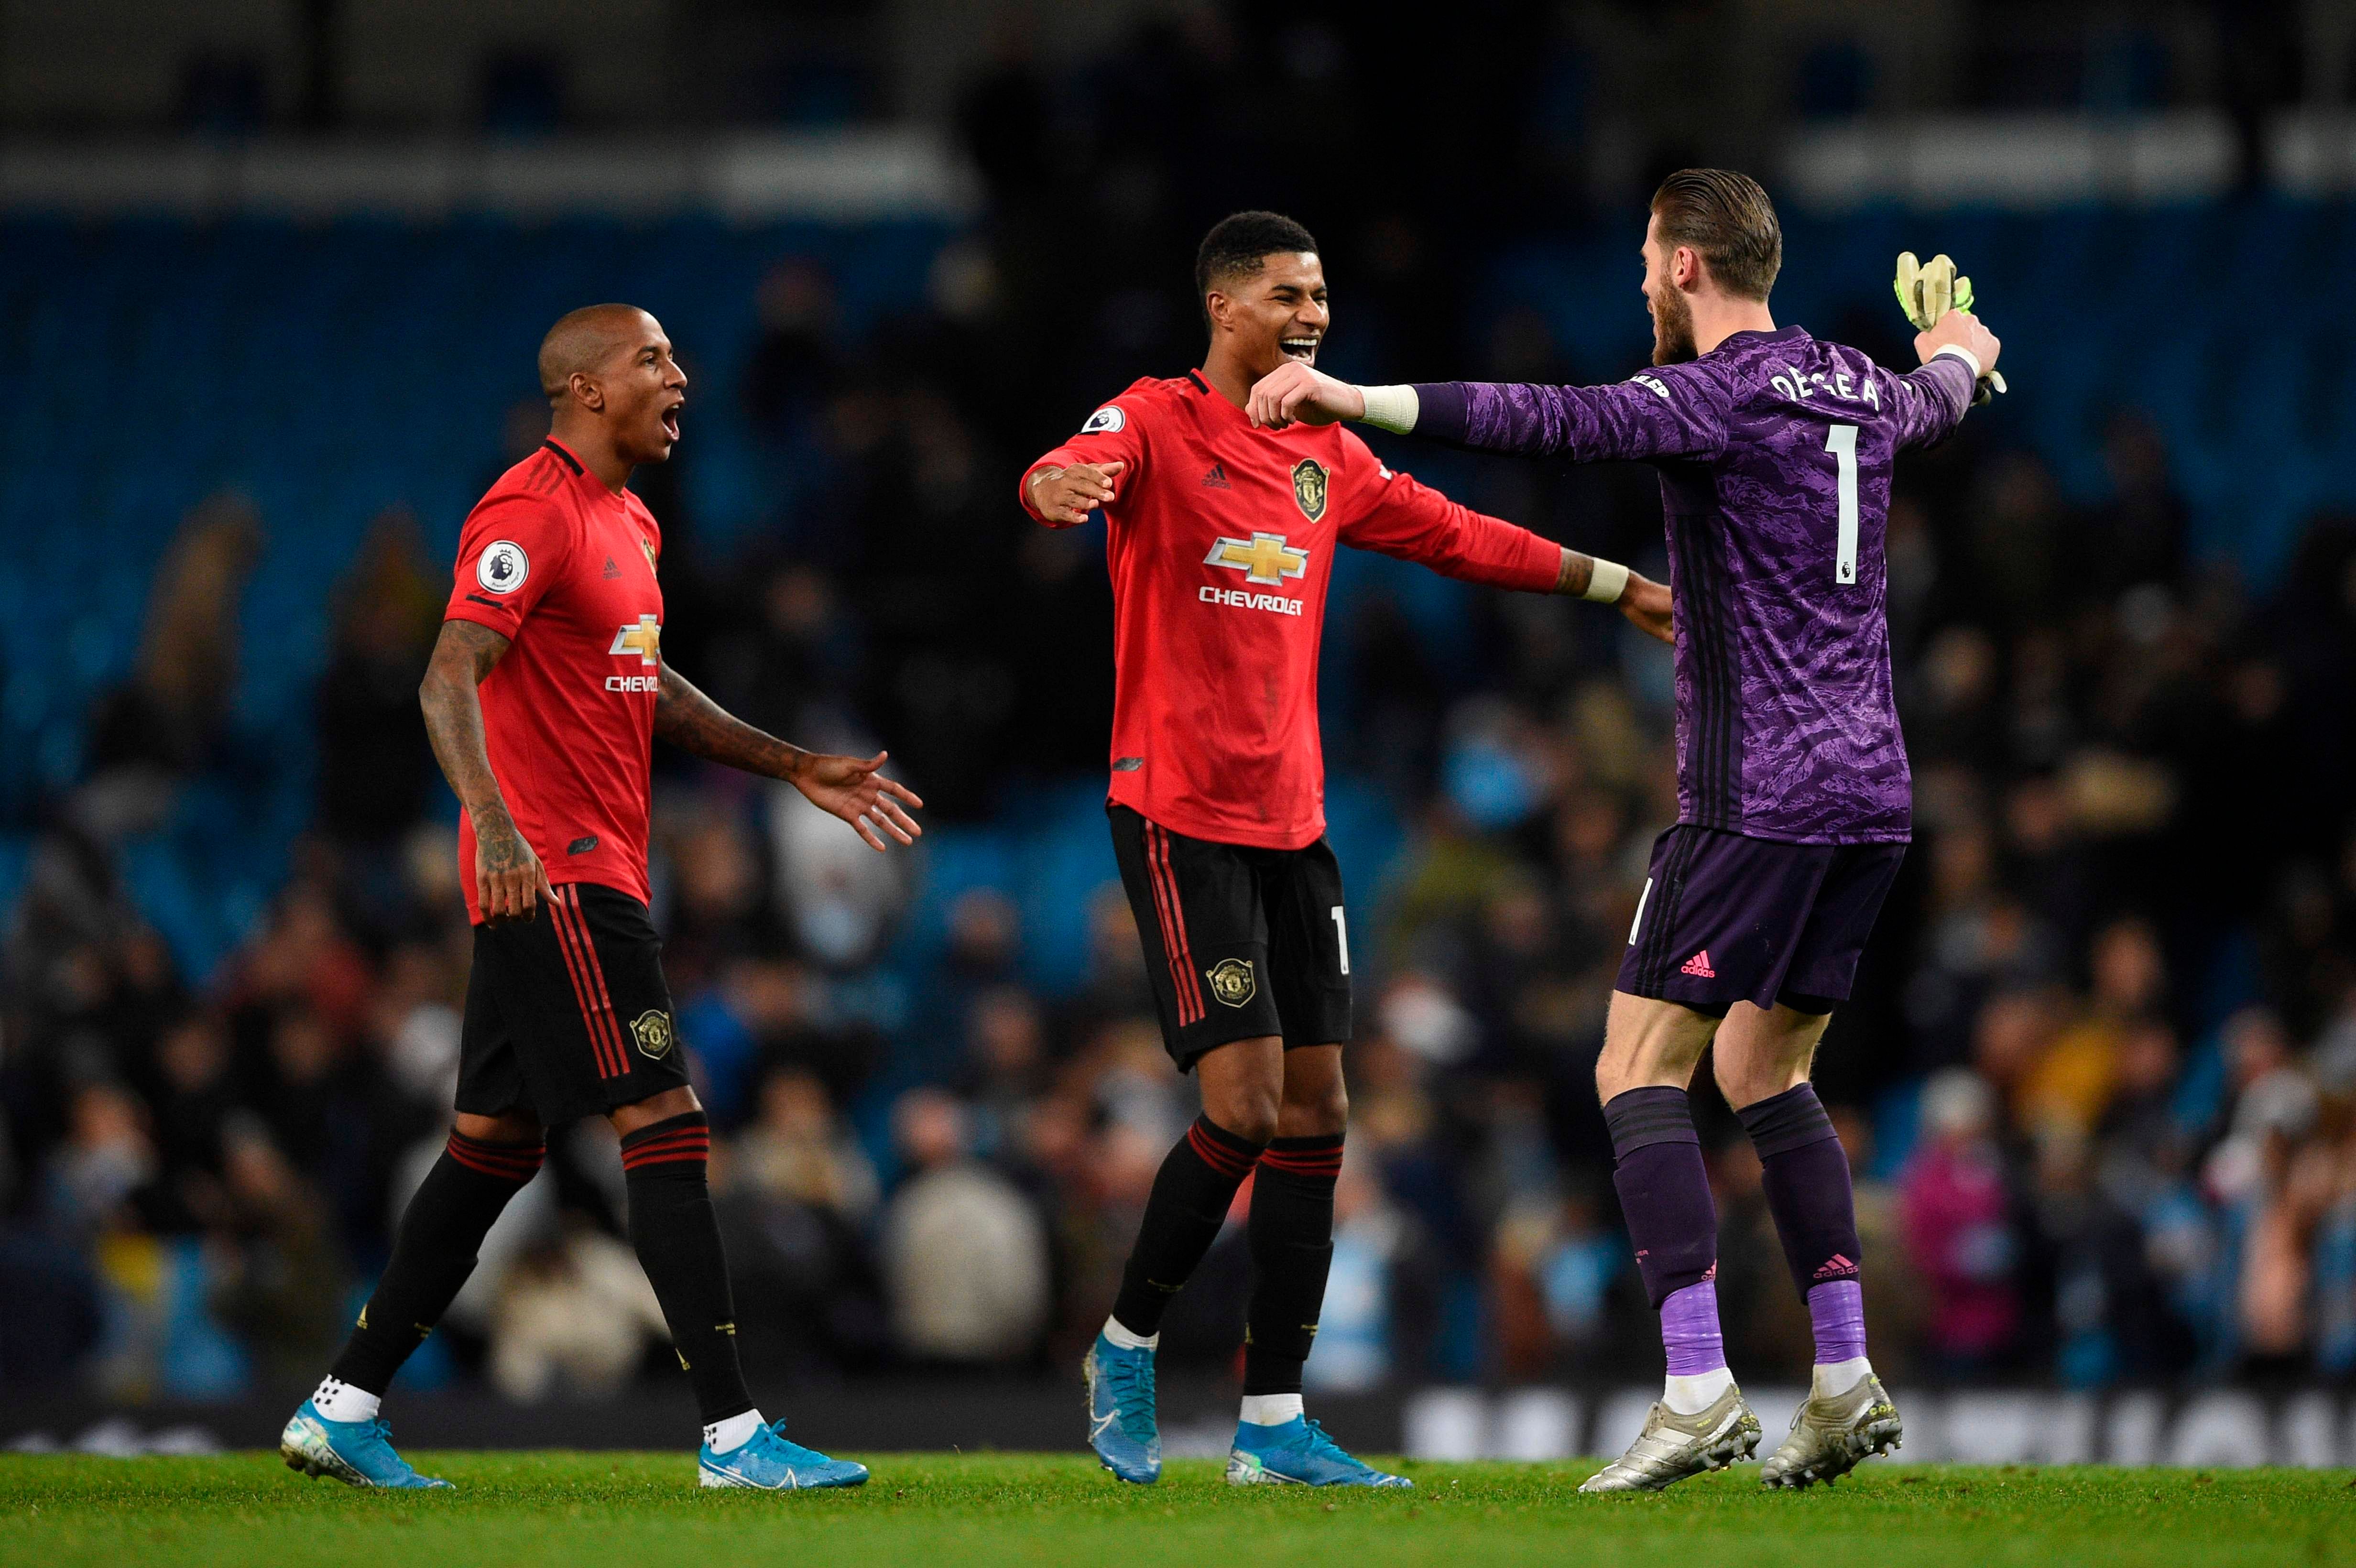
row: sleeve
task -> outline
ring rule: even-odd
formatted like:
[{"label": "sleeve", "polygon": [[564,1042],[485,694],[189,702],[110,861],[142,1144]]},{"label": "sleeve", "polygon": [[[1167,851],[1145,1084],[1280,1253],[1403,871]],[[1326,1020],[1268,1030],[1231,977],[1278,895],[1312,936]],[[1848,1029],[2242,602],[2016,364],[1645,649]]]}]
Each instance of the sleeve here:
[{"label": "sleeve", "polygon": [[1725,446],[1729,394],[1717,377],[1697,366],[1674,366],[1643,372],[1621,383],[1591,387],[1458,382],[1418,385],[1419,412],[1413,434],[1473,449],[1531,455],[1559,455],[1574,462],[1715,456]]},{"label": "sleeve", "polygon": [[1369,476],[1355,491],[1352,510],[1338,523],[1337,537],[1342,544],[1415,561],[1447,576],[1490,586],[1532,592],[1550,592],[1560,579],[1561,547],[1523,528],[1469,509],[1404,473],[1389,470],[1353,434],[1352,465]]},{"label": "sleeve", "polygon": [[1872,371],[1879,385],[1883,405],[1897,432],[1894,446],[1900,452],[1934,444],[1954,432],[1969,409],[1976,383],[1969,366],[1953,356],[1941,355],[1911,373],[1901,374],[1878,366]]},{"label": "sleeve", "polygon": [[540,496],[508,496],[479,506],[464,526],[451,596],[444,617],[480,624],[512,640],[541,596],[561,576],[572,541],[571,521],[561,507]]},{"label": "sleeve", "polygon": [[1145,424],[1150,411],[1148,401],[1133,389],[1094,411],[1076,435],[1027,465],[1018,478],[1018,498],[1024,510],[1036,520],[1059,528],[1074,525],[1044,518],[1033,504],[1029,480],[1041,467],[1120,462],[1129,465],[1113,480],[1116,497],[1123,496],[1143,475],[1146,455]]}]

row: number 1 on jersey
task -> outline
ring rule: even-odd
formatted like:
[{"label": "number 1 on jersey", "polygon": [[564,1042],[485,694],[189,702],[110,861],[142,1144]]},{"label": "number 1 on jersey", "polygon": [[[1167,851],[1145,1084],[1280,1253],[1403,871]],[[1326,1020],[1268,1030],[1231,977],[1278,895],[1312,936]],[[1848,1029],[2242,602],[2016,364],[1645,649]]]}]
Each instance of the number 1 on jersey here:
[{"label": "number 1 on jersey", "polygon": [[1336,928],[1340,974],[1345,976],[1350,974],[1350,969],[1344,906],[1337,905],[1331,908],[1331,917]]},{"label": "number 1 on jersey", "polygon": [[1836,582],[1850,585],[1856,581],[1858,534],[1857,438],[1859,427],[1849,423],[1834,423],[1827,430],[1826,448],[1837,459],[1837,529]]}]

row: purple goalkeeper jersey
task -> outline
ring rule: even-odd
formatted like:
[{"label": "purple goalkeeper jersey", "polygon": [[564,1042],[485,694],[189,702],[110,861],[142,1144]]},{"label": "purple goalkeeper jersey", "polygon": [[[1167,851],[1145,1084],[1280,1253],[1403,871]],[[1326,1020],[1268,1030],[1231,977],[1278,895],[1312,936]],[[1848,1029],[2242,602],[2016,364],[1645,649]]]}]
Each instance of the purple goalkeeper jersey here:
[{"label": "purple goalkeeper jersey", "polygon": [[1903,841],[1911,837],[1911,774],[1895,707],[1886,616],[1885,531],[1895,453],[1941,439],[1962,421],[1974,389],[1970,367],[1947,356],[1904,376],[1877,366],[1863,353],[1791,328],[1735,334],[1694,362],[1649,369],[1616,385],[1591,387],[1470,383],[1421,384],[1415,434],[1477,449],[1586,461],[1651,462],[1661,475],[1675,612],[1677,762],[1681,822],[1764,838],[1805,843]]}]

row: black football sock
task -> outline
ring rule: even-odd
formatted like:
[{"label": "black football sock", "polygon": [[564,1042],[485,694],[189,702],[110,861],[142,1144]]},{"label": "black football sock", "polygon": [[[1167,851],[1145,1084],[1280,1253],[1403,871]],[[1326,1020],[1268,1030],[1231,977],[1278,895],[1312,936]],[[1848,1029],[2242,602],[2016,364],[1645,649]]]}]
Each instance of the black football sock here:
[{"label": "black football sock", "polygon": [[1761,1160],[1763,1189],[1797,1291],[1806,1299],[1818,1285],[1858,1279],[1861,1250],[1855,1217],[1851,1172],[1834,1127],[1811,1083],[1803,1084],[1738,1110]]},{"label": "black football sock", "polygon": [[741,1369],[730,1281],[707,1179],[710,1137],[708,1118],[699,1110],[659,1121],[621,1138],[620,1151],[626,1181],[629,1238],[661,1307],[681,1366],[687,1371],[707,1426],[755,1408]]},{"label": "black football sock", "polygon": [[544,1144],[495,1144],[475,1140],[455,1131],[402,1214],[389,1264],[331,1371],[333,1378],[373,1394],[382,1395],[397,1371],[437,1323],[475,1267],[481,1242],[509,1200],[531,1179],[544,1157]]},{"label": "black football sock", "polygon": [[1259,1157],[1262,1147],[1233,1135],[1201,1115],[1172,1149],[1158,1172],[1112,1314],[1120,1326],[1141,1338],[1157,1334],[1168,1304],[1196,1267],[1215,1239],[1237,1190]]},{"label": "black football sock", "polygon": [[1685,1090],[1669,1086],[1650,1086],[1624,1091],[1602,1107],[1614,1148],[1614,1181],[1647,1296],[1656,1312],[1674,1292],[1714,1278],[1717,1257],[1716,1211]]},{"label": "black football sock", "polygon": [[1300,1393],[1303,1366],[1313,1343],[1333,1255],[1334,1191],[1343,1156],[1343,1136],[1275,1138],[1260,1158],[1250,1204],[1248,1236],[1256,1275],[1247,1315],[1244,1395]]}]

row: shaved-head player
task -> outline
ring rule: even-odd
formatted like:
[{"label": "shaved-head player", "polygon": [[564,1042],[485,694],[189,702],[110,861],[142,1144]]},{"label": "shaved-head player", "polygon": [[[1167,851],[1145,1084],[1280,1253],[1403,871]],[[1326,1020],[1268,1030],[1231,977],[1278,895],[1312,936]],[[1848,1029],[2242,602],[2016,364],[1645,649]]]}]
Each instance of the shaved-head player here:
[{"label": "shaved-head player", "polygon": [[366,1487],[444,1487],[401,1459],[379,1414],[380,1396],[468,1278],[489,1225],[541,1165],[545,1128],[599,1115],[619,1134],[631,1242],[655,1291],[705,1422],[698,1473],[702,1486],[776,1489],[860,1485],[867,1470],[792,1444],[755,1409],[740,1368],[729,1280],[706,1179],[709,1124],[691,1087],[647,903],[650,741],[658,735],[700,757],[790,783],[879,850],[914,841],[916,795],[879,773],[884,759],[812,754],[725,714],[661,657],[660,528],[626,484],[636,465],[667,461],[678,438],[688,381],[659,322],[635,306],[605,304],[567,314],[542,340],[538,370],[553,414],[545,443],[500,477],[466,518],[444,625],[420,695],[434,750],[462,806],[461,871],[475,933],[453,1134],[403,1214],[388,1265],[330,1374],[284,1427],[281,1451],[291,1467]]}]

